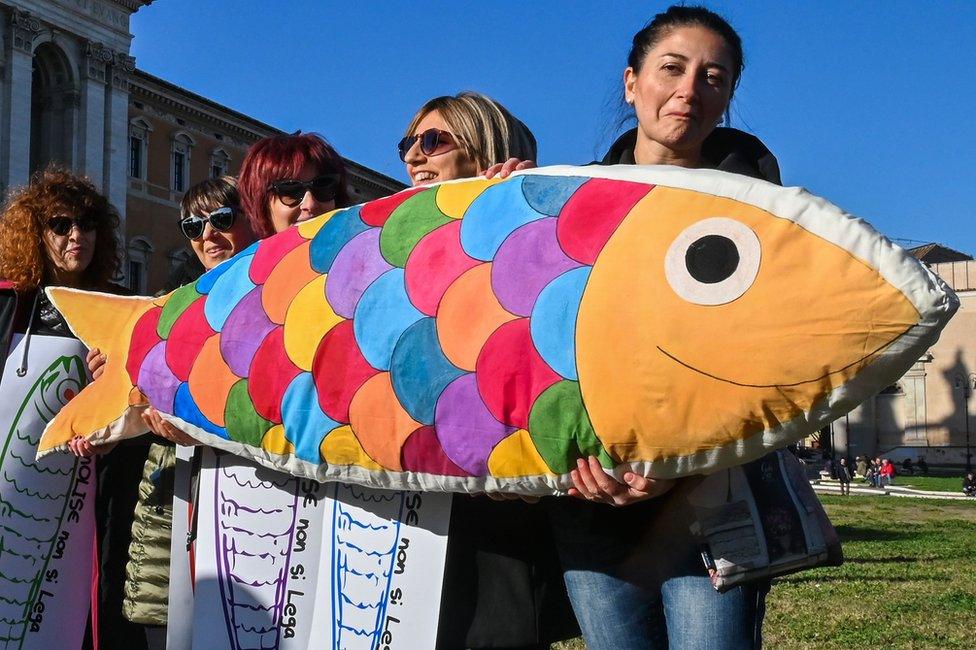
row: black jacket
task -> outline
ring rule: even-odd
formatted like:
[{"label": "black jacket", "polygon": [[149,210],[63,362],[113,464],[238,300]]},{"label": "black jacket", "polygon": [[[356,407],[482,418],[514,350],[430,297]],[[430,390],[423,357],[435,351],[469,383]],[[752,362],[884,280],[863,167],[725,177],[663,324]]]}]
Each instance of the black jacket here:
[{"label": "black jacket", "polygon": [[[702,146],[702,161],[706,167],[766,180],[781,185],[780,171],[776,158],[760,140],[752,135],[736,129],[719,127],[708,136]],[[634,153],[638,130],[634,128],[618,138],[601,161],[597,164],[605,165],[622,164],[635,164]]]},{"label": "black jacket", "polygon": [[[691,481],[679,481],[671,491],[659,497],[620,508],[566,498],[553,500],[549,508],[558,544],[573,551],[568,556],[574,559],[564,563],[563,570],[600,570],[627,577],[632,583],[651,588],[672,577],[684,575],[707,575],[700,557],[698,543],[689,530],[695,516],[686,500],[687,492],[696,485]],[[779,183],[780,175],[777,161],[767,147],[755,136],[730,128],[718,128],[704,141],[702,150],[703,166]],[[617,139],[598,165],[635,164],[634,154],[637,132],[636,128]]]}]

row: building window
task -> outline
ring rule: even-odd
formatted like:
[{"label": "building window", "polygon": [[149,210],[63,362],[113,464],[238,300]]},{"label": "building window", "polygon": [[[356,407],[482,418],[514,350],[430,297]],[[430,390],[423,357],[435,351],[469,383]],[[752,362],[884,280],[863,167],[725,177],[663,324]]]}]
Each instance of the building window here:
[{"label": "building window", "polygon": [[126,279],[126,286],[136,294],[143,295],[148,294],[148,282],[150,258],[155,248],[148,239],[142,236],[136,236],[129,243],[127,247]]},{"label": "building window", "polygon": [[175,151],[173,155],[173,190],[179,192],[183,192],[185,189],[186,163],[187,162],[185,153],[181,151]]},{"label": "building window", "polygon": [[224,149],[219,148],[211,151],[210,167],[211,171],[210,178],[217,179],[228,174],[230,158]]},{"label": "building window", "polygon": [[135,178],[142,178],[142,141],[138,138],[134,136],[130,136],[129,141],[129,176]]},{"label": "building window", "polygon": [[146,121],[140,118],[137,118],[130,121],[129,133],[129,177],[139,179],[146,179],[146,173],[148,141],[148,136],[152,129],[151,125]]},{"label": "building window", "polygon": [[174,137],[172,141],[171,168],[171,187],[174,192],[184,192],[187,188],[190,182],[189,174],[191,150],[195,143],[191,137],[184,132],[178,132]]},{"label": "building window", "polygon": [[130,289],[137,293],[145,293],[145,289],[139,290],[146,285],[145,261],[130,259],[128,263],[128,275],[127,280]]}]

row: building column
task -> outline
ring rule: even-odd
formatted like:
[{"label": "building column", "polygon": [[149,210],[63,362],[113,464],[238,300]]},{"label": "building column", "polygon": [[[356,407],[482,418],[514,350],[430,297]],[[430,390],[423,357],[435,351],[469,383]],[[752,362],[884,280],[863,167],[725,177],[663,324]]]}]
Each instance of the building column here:
[{"label": "building column", "polygon": [[128,185],[128,110],[130,77],[135,67],[135,59],[128,55],[115,52],[110,70],[111,83],[106,85],[106,90],[104,122],[105,126],[103,180],[104,191],[119,213],[121,234],[126,236],[126,201]]},{"label": "building column", "polygon": [[26,184],[29,178],[31,131],[32,68],[32,54],[33,40],[40,31],[40,22],[27,12],[15,8],[11,10],[6,52],[6,70],[2,114],[2,137],[0,141],[0,179],[4,191],[12,187]]},{"label": "building column", "polygon": [[81,68],[82,76],[80,98],[80,146],[77,169],[86,175],[104,192],[108,191],[105,181],[103,158],[106,148],[105,127],[107,66],[114,60],[113,52],[102,44],[90,42],[85,47],[85,58]]}]

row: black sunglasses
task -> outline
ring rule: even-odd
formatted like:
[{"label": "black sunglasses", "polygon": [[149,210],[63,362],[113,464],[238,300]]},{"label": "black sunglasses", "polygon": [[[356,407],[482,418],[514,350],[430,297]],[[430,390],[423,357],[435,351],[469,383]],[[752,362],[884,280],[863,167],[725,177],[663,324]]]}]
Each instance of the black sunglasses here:
[{"label": "black sunglasses", "polygon": [[65,236],[69,234],[73,225],[78,227],[81,232],[90,232],[95,230],[97,225],[95,219],[88,217],[57,216],[47,220],[47,227],[58,236]]},{"label": "black sunglasses", "polygon": [[212,228],[219,231],[224,231],[228,230],[233,226],[236,216],[236,210],[228,206],[222,206],[203,217],[192,214],[180,220],[179,225],[184,236],[191,240],[195,240],[201,237],[204,233],[206,224],[209,222]]},{"label": "black sunglasses", "polygon": [[398,150],[400,159],[405,162],[406,155],[415,142],[419,140],[422,153],[427,156],[432,156],[446,153],[456,147],[456,140],[452,134],[446,131],[440,130],[435,128],[431,128],[417,135],[403,137],[398,144]]},{"label": "black sunglasses", "polygon": [[310,192],[316,201],[323,203],[334,199],[338,190],[339,174],[323,174],[308,181],[300,181],[292,179],[285,179],[273,182],[269,185],[268,190],[272,192],[289,208],[297,206],[303,199],[306,192]]}]

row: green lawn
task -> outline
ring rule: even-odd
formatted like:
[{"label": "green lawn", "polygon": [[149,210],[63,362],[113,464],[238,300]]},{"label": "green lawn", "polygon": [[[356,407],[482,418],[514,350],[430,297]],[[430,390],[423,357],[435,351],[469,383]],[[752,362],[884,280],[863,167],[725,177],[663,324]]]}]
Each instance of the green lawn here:
[{"label": "green lawn", "polygon": [[[768,599],[764,635],[766,648],[828,649],[847,650],[858,648],[954,648],[970,650],[976,645],[976,502],[862,496],[821,496],[823,502],[844,543],[846,561],[843,566],[812,570],[776,580]],[[584,650],[581,639],[553,646],[560,650]]]},{"label": "green lawn", "polygon": [[895,485],[925,490],[953,492],[961,492],[962,486],[962,475],[955,477],[929,476],[896,476],[894,482]]},{"label": "green lawn", "polygon": [[765,632],[769,647],[812,648],[890,647],[921,648],[971,648],[976,637],[976,504],[966,502],[864,497],[821,496],[844,543],[846,562],[842,567],[813,570],[778,580],[769,596]]}]

